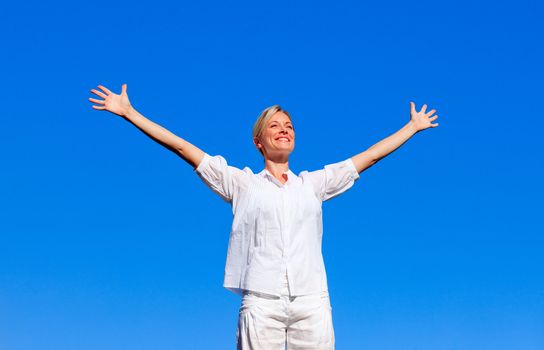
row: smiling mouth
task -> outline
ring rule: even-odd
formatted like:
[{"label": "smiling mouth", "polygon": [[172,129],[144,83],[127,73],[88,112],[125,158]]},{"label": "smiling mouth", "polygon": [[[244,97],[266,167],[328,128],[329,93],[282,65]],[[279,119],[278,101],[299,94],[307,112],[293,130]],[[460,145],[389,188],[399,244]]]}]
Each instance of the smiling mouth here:
[{"label": "smiling mouth", "polygon": [[277,138],[276,141],[285,142],[290,142],[290,141],[289,139],[284,137],[279,137],[281,138]]}]

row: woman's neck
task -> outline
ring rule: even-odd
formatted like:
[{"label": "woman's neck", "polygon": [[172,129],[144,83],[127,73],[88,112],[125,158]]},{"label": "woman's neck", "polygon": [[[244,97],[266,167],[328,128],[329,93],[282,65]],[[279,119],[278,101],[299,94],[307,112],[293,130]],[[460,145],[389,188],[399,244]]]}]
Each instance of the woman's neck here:
[{"label": "woman's neck", "polygon": [[277,160],[265,159],[265,169],[269,171],[272,175],[273,176],[281,182],[283,183],[287,182],[288,178],[287,172],[289,171],[288,159],[282,160]]}]

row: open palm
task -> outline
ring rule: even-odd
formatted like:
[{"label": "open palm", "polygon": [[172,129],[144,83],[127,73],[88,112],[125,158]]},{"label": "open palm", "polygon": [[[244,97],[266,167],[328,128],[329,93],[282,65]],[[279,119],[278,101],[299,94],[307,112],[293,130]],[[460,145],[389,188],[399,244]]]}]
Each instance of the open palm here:
[{"label": "open palm", "polygon": [[106,110],[118,115],[122,116],[126,116],[132,107],[128,98],[127,91],[127,84],[123,84],[121,94],[117,94],[113,93],[108,89],[102,85],[98,85],[98,87],[101,91],[95,89],[91,89],[91,92],[100,97],[104,99],[102,100],[93,98],[89,98],[89,101],[95,103],[92,107],[97,110]]},{"label": "open palm", "polygon": [[425,104],[423,105],[421,110],[418,113],[415,108],[415,104],[412,102],[410,102],[411,110],[411,122],[413,122],[416,127],[417,131],[420,131],[432,127],[436,127],[440,124],[437,123],[433,124],[430,123],[438,118],[438,115],[432,115],[437,111],[434,109],[426,113],[427,105]]}]

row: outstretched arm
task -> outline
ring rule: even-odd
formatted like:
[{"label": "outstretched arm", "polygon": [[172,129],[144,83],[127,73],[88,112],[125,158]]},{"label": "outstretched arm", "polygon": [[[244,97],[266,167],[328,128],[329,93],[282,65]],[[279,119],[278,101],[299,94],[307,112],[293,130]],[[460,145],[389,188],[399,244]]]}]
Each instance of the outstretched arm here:
[{"label": "outstretched arm", "polygon": [[115,94],[102,85],[98,85],[99,91],[91,88],[91,92],[104,99],[102,100],[91,98],[88,100],[96,104],[91,107],[97,110],[106,110],[122,117],[130,122],[152,139],[175,153],[196,169],[200,163],[204,156],[204,152],[194,145],[172,133],[163,127],[146,118],[133,108],[128,98],[127,91],[127,84],[123,84],[121,94]]},{"label": "outstretched arm", "polygon": [[370,167],[380,160],[394,151],[398,148],[414,135],[418,132],[431,127],[438,127],[438,123],[432,124],[430,123],[438,118],[438,115],[432,115],[437,111],[434,109],[426,113],[427,106],[425,103],[419,112],[416,111],[414,102],[410,102],[411,108],[411,120],[399,130],[393,134],[370,147],[369,149],[356,155],[351,158],[356,168],[359,173]]}]

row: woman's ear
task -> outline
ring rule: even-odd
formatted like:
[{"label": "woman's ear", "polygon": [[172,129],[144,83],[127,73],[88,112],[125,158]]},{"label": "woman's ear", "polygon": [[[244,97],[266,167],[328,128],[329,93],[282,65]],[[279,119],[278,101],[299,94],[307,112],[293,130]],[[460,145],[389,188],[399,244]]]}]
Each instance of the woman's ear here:
[{"label": "woman's ear", "polygon": [[254,138],[253,142],[254,142],[255,145],[259,150],[262,146],[259,140],[257,139],[259,138]]}]

